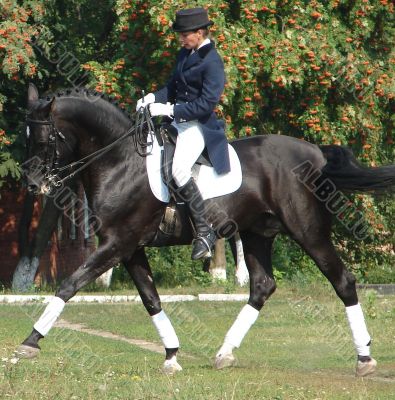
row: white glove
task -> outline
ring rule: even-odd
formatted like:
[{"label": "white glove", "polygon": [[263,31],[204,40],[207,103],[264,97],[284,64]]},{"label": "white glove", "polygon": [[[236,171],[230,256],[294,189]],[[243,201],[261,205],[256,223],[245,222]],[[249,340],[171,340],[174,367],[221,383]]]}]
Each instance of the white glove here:
[{"label": "white glove", "polygon": [[147,95],[137,101],[136,108],[136,112],[146,107],[148,104],[156,102],[155,101],[155,95],[152,93],[148,93]]},{"label": "white glove", "polygon": [[149,105],[149,109],[151,116],[165,116],[172,117],[174,113],[174,105],[169,103],[164,104],[162,103],[153,103]]}]

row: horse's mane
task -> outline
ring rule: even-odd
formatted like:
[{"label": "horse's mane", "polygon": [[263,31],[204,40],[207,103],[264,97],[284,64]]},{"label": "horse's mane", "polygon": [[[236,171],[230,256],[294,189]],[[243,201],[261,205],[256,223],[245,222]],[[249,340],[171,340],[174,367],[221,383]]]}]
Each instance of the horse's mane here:
[{"label": "horse's mane", "polygon": [[[48,92],[39,100],[43,102],[49,102],[54,98],[76,100],[82,100],[88,106],[81,113],[85,116],[89,116],[89,120],[96,124],[101,128],[95,132],[105,133],[106,141],[110,142],[118,138],[132,128],[135,133],[132,137],[139,153],[142,145],[147,139],[148,129],[141,129],[144,124],[141,115],[138,119],[135,112],[131,113],[120,105],[118,100],[104,93],[83,87],[84,88],[69,88],[52,92]],[[130,146],[119,146],[121,152],[129,154],[130,150]],[[136,128],[136,123],[140,124]],[[147,151],[144,148],[142,152]]]},{"label": "horse's mane", "polygon": [[119,111],[131,121],[134,121],[133,115],[127,110],[120,105],[118,100],[112,97],[105,93],[87,88],[85,86],[81,88],[70,88],[60,89],[55,92],[46,92],[41,100],[50,101],[53,97],[57,98],[74,97],[80,97],[80,98],[88,96],[99,98],[105,102],[114,106],[114,109],[117,109]]}]

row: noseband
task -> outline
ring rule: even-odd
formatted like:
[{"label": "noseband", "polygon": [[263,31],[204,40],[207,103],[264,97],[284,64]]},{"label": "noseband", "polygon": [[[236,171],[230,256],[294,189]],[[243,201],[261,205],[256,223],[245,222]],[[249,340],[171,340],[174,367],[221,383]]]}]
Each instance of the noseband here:
[{"label": "noseband", "polygon": [[[61,187],[65,181],[73,178],[77,174],[88,167],[92,163],[100,158],[127,137],[132,135],[135,148],[138,154],[143,157],[147,156],[152,153],[153,137],[155,133],[155,128],[147,106],[141,111],[134,113],[134,125],[125,133],[111,143],[79,160],[71,163],[59,168],[59,159],[60,153],[58,147],[58,143],[59,139],[67,144],[66,138],[58,129],[55,124],[51,114],[48,120],[38,120],[30,118],[28,113],[26,120],[27,125],[32,124],[51,126],[51,130],[48,137],[45,159],[44,169],[45,171],[44,180],[47,181],[47,186]],[[144,128],[145,124],[148,128],[148,134],[150,140],[146,137]],[[69,174],[61,178],[59,174],[69,170]],[[80,167],[75,169],[78,165]]]},{"label": "noseband", "polygon": [[[44,169],[45,173],[44,178],[50,180],[50,176],[56,175],[58,170],[59,160],[58,140],[65,141],[65,136],[58,130],[53,121],[52,116],[50,116],[49,120],[39,120],[33,119],[28,116],[27,115],[26,120],[27,127],[30,124],[43,125],[47,125],[51,127],[48,137],[44,160]],[[55,186],[57,186],[54,181]]]}]

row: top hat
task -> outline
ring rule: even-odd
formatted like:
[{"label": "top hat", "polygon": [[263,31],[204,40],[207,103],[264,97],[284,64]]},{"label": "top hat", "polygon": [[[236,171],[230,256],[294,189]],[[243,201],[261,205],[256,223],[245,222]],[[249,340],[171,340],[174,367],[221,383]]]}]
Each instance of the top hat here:
[{"label": "top hat", "polygon": [[176,13],[176,19],[171,28],[176,32],[183,32],[192,31],[207,27],[213,25],[213,22],[209,20],[207,12],[204,8],[199,7],[195,8],[181,10]]}]

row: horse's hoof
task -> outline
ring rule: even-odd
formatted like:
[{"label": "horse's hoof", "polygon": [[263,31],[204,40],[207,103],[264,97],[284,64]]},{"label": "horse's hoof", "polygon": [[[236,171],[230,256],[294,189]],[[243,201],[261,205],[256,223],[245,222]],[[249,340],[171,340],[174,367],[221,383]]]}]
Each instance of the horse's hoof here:
[{"label": "horse's hoof", "polygon": [[30,359],[35,358],[39,354],[40,350],[39,348],[36,348],[22,344],[14,351],[14,356],[20,359]]},{"label": "horse's hoof", "polygon": [[171,359],[169,360],[165,360],[165,361],[162,368],[162,372],[167,375],[172,375],[180,371],[182,371],[182,367],[181,366],[177,361],[178,360]]},{"label": "horse's hoof", "polygon": [[377,364],[377,362],[375,359],[371,358],[370,360],[365,362],[359,361],[357,361],[356,374],[357,377],[363,377],[371,374],[375,372]]},{"label": "horse's hoof", "polygon": [[235,365],[236,364],[236,360],[232,353],[227,353],[229,354],[221,355],[216,357],[214,367],[219,370],[220,369],[231,367]]}]

